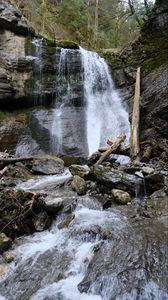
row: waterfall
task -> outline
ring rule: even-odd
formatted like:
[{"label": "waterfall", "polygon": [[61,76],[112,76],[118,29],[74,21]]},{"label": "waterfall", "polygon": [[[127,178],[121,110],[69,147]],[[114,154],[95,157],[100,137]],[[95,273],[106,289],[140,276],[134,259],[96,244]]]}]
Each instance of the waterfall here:
[{"label": "waterfall", "polygon": [[107,138],[115,139],[120,133],[124,132],[129,139],[129,125],[128,114],[122,103],[119,95],[114,86],[108,66],[105,60],[96,53],[80,48],[81,53],[82,57],[82,61],[84,70],[84,90],[85,100],[87,104],[87,134],[89,153],[90,154],[97,150],[99,146],[105,142]]},{"label": "waterfall", "polygon": [[[128,114],[123,105],[120,97],[114,86],[108,66],[104,59],[100,57],[97,53],[80,48],[79,52],[80,52],[82,68],[84,73],[83,75],[84,93],[84,103],[86,104],[85,113],[85,125],[87,133],[87,142],[89,155],[98,149],[99,146],[105,144],[107,138],[115,139],[119,134],[123,132],[127,135],[127,140],[129,137],[129,125]],[[58,71],[57,82],[57,94],[53,116],[52,135],[52,148],[53,152],[62,152],[63,135],[62,126],[62,114],[68,102],[73,107],[74,91],[74,80],[72,80],[73,75],[71,69],[72,65],[70,63],[71,55],[75,50],[61,49]],[[76,54],[79,51],[75,51]],[[76,80],[75,84],[77,84]]]},{"label": "waterfall", "polygon": [[43,60],[42,56],[43,52],[42,48],[43,44],[43,38],[39,39],[35,38],[32,43],[35,45],[35,52],[34,54],[36,58],[37,58],[35,62],[36,72],[38,75],[36,83],[36,87],[35,94],[36,92],[35,100],[35,104],[38,103],[42,104],[42,95],[43,77]]}]

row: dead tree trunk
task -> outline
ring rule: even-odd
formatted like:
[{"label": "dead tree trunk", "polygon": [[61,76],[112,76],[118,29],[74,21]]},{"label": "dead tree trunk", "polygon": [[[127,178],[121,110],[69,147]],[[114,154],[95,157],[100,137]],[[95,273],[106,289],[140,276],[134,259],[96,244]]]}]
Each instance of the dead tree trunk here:
[{"label": "dead tree trunk", "polygon": [[140,105],[140,67],[138,67],[136,77],[135,91],[133,103],[132,121],[131,128],[130,147],[131,156],[133,160],[138,161],[139,159],[140,150],[139,143],[139,123]]},{"label": "dead tree trunk", "polygon": [[104,152],[100,158],[95,164],[95,165],[99,165],[100,164],[108,158],[110,154],[114,151],[120,146],[123,141],[124,143],[124,141],[126,137],[124,134],[121,134],[117,139],[107,150],[107,151]]}]

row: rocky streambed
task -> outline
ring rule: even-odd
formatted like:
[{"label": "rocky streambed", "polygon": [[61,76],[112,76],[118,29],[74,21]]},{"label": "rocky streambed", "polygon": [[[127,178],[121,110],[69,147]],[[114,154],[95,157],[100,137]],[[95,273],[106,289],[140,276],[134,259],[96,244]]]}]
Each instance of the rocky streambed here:
[{"label": "rocky streambed", "polygon": [[48,156],[36,157],[21,161],[12,161],[9,165],[9,159],[15,159],[5,154],[1,160],[1,168],[6,171],[1,177],[1,224],[0,244],[1,254],[0,268],[1,278],[0,294],[2,299],[104,299],[168,299],[167,280],[167,216],[168,210],[167,179],[168,173],[166,168],[161,169],[153,165],[141,163],[134,165],[118,165],[112,158],[101,165],[94,166],[91,159],[84,164],[79,164],[79,158],[71,164],[71,159],[67,157],[59,158]]}]

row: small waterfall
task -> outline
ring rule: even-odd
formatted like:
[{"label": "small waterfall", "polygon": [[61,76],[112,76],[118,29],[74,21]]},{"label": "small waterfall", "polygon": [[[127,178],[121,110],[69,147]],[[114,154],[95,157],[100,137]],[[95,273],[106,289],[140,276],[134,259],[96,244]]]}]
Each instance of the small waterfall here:
[{"label": "small waterfall", "polygon": [[34,39],[32,43],[35,45],[35,52],[34,54],[36,58],[37,58],[35,63],[36,67],[37,79],[36,83],[36,87],[35,94],[36,92],[35,100],[35,104],[39,103],[42,104],[42,95],[43,77],[43,60],[42,56],[43,52],[42,48],[43,44],[43,38],[39,39]]},{"label": "small waterfall", "polygon": [[100,57],[97,53],[93,52],[80,48],[83,63],[84,73],[84,84],[85,100],[87,104],[87,130],[89,153],[90,154],[97,150],[100,144],[103,144],[107,138],[115,139],[120,133],[124,132],[129,139],[129,125],[128,114],[125,109],[122,103],[119,95],[115,89],[108,66],[104,59]]}]

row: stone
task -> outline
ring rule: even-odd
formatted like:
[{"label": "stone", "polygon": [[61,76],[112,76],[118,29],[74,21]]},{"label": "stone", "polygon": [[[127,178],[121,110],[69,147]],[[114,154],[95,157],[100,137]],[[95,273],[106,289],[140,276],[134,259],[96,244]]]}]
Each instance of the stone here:
[{"label": "stone", "polygon": [[56,213],[62,208],[63,208],[63,199],[58,197],[53,197],[53,198],[49,196],[47,197],[43,200],[44,202],[44,207],[47,212],[51,214],[55,214]]},{"label": "stone", "polygon": [[131,198],[129,193],[118,189],[112,189],[112,194],[116,202],[119,202],[117,203],[125,205],[128,204],[131,200]]},{"label": "stone", "polygon": [[50,216],[47,216],[49,215],[45,212],[42,212],[36,215],[32,218],[33,224],[36,231],[40,232],[44,230],[48,229],[51,224],[52,220]]},{"label": "stone", "polygon": [[12,240],[5,235],[7,234],[1,233],[0,234],[0,253],[2,253],[7,250],[12,246]]},{"label": "stone", "polygon": [[35,174],[43,175],[47,175],[62,174],[64,170],[64,163],[62,159],[55,157],[47,156],[46,156],[39,158],[35,158],[33,163],[31,171]]},{"label": "stone", "polygon": [[71,222],[72,222],[75,217],[75,215],[71,213],[72,214],[70,214],[66,217],[64,221],[59,224],[58,225],[59,230],[60,229],[67,228]]},{"label": "stone", "polygon": [[142,172],[146,175],[147,174],[148,175],[153,173],[154,171],[154,169],[150,167],[142,167]]},{"label": "stone", "polygon": [[72,175],[77,175],[81,177],[85,177],[84,176],[89,174],[90,170],[90,168],[86,165],[71,165],[69,168],[70,171]]},{"label": "stone", "polygon": [[5,252],[3,255],[3,259],[4,258],[6,263],[11,263],[14,259],[14,255],[13,254],[9,252]]},{"label": "stone", "polygon": [[101,166],[93,166],[91,169],[91,171],[95,179],[95,180],[99,182],[99,184],[106,186],[109,190],[112,189],[119,189],[130,192],[131,194],[135,195],[135,188],[137,184],[141,185],[142,184],[142,180],[136,176],[134,175],[128,174],[118,169],[114,169],[110,167],[106,167],[99,165]]},{"label": "stone", "polygon": [[77,175],[76,174],[73,178],[72,183],[71,182],[72,189],[76,191],[78,195],[85,195],[87,190],[87,187],[84,179]]}]

